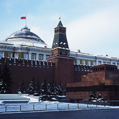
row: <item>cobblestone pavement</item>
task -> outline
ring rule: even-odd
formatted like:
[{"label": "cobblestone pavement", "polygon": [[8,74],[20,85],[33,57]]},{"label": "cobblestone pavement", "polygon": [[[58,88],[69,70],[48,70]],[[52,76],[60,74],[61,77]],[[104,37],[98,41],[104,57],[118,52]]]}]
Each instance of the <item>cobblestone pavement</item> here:
[{"label": "cobblestone pavement", "polygon": [[119,109],[97,109],[93,110],[86,110],[70,111],[60,111],[44,112],[38,112],[20,113],[4,114],[0,114],[0,119],[119,119]]}]

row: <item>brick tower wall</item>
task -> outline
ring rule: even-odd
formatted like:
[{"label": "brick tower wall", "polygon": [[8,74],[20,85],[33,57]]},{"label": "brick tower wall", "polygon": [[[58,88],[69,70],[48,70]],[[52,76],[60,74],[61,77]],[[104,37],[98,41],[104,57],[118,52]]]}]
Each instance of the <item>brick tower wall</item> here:
[{"label": "brick tower wall", "polygon": [[74,63],[74,58],[69,56],[70,51],[67,49],[60,48],[56,48],[51,51],[51,56],[46,60],[53,62],[55,62],[55,66],[54,77],[56,83],[60,83],[60,81],[63,85],[64,89],[66,89],[66,85],[67,83],[71,83],[74,82],[74,66],[73,61]]}]

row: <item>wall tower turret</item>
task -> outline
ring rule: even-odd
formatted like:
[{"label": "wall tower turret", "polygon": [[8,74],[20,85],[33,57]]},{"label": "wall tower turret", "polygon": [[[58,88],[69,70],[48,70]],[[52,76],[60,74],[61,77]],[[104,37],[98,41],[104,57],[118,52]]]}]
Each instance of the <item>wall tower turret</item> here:
[{"label": "wall tower turret", "polygon": [[62,20],[60,20],[56,28],[54,30],[54,34],[55,32],[52,46],[52,48],[60,47],[63,48],[69,48],[66,35],[66,27],[63,27],[63,25],[61,21]]},{"label": "wall tower turret", "polygon": [[67,28],[63,27],[62,21],[61,23],[61,20],[60,20],[57,26],[54,31],[54,37],[52,46],[51,55],[47,60],[55,63],[54,81],[58,84],[58,83],[62,82],[64,86],[65,89],[67,83],[70,82],[74,82],[74,58],[70,57],[70,52],[67,40],[66,33],[66,29]]}]

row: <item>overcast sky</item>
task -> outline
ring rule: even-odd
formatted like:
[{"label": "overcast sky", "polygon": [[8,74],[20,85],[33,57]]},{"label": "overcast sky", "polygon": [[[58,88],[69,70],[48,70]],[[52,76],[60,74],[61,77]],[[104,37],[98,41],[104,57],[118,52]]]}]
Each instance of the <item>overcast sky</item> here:
[{"label": "overcast sky", "polygon": [[6,39],[11,34],[19,30],[25,26],[25,20],[21,20],[20,17],[26,15],[27,15],[27,25],[31,30],[33,32],[37,34],[41,39],[45,41],[49,48],[50,47],[51,47],[54,35],[54,29],[57,25],[59,21],[59,17],[61,17],[61,20],[63,24],[67,29],[67,37],[69,45],[71,51],[76,51],[79,49],[83,52],[100,54],[104,55],[108,54],[110,56],[115,56],[119,57],[119,0],[0,0],[0,12],[1,16],[0,23],[0,41],[2,41]]}]

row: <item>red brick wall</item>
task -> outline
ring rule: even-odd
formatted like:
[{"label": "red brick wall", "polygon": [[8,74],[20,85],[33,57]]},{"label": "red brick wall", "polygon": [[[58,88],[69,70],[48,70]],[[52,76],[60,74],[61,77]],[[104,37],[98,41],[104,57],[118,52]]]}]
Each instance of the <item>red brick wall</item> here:
[{"label": "red brick wall", "polygon": [[[62,82],[65,90],[66,87],[66,84],[69,83],[74,82],[74,66],[73,61],[74,63],[74,58],[70,57],[69,56],[69,50],[64,49],[60,48],[56,48],[51,51],[51,55],[47,60],[55,63],[55,65],[54,78],[56,83]],[[62,52],[62,54],[59,53]],[[67,55],[64,54],[67,53]],[[53,56],[52,54],[53,52]]]},{"label": "red brick wall", "polygon": [[61,81],[64,85],[65,88],[66,86],[66,84],[69,83],[74,82],[74,74],[73,61],[71,59],[59,58],[58,57],[57,63],[56,61],[57,67],[55,67],[56,77],[57,82]]},{"label": "red brick wall", "polygon": [[[17,91],[19,87],[19,83],[23,80],[24,80],[25,88],[27,94],[27,91],[29,84],[33,78],[34,76],[35,81],[39,80],[40,83],[44,81],[45,78],[48,84],[49,81],[52,81],[54,78],[54,74],[53,76],[54,70],[54,63],[52,67],[49,62],[49,65],[46,64],[48,63],[43,63],[45,64],[44,66],[42,61],[41,64],[42,65],[35,65],[35,63],[34,61],[32,66],[31,63],[27,63],[30,65],[28,67],[25,63],[24,65],[22,61],[22,63],[18,63],[18,61],[16,61],[16,63],[13,62],[14,60],[12,62],[7,59],[6,61],[8,67],[9,67],[11,73],[12,83],[13,81],[12,93],[17,93]],[[0,66],[1,66],[1,68],[2,70],[5,63],[5,59],[2,59],[2,62]]]},{"label": "red brick wall", "polygon": [[[93,70],[93,72],[86,74],[88,75],[83,75],[81,78],[81,82],[69,83],[68,82],[67,87],[78,87],[87,86],[102,85],[119,85],[119,72],[116,68],[116,66],[114,66],[115,69],[111,71],[108,70],[112,70],[105,67],[109,67],[111,66],[113,69],[113,65],[108,65],[110,66],[106,65],[100,65],[99,67],[105,66],[104,70],[98,71],[94,71],[94,67]],[[87,100],[89,99],[90,91],[86,92],[82,92],[78,91],[80,92],[67,92],[66,94],[66,98],[69,99],[82,99]],[[99,93],[103,95],[103,97],[107,100],[116,100],[118,99],[119,101],[119,92],[117,91],[104,91],[106,90],[100,92],[96,92],[98,95]],[[95,68],[98,68],[98,66],[95,66]],[[76,77],[78,74],[75,76]]]},{"label": "red brick wall", "polygon": [[[66,99],[79,99],[88,100],[90,95],[90,92],[66,92]],[[96,92],[96,94],[101,94],[105,100],[119,100],[119,92],[115,91],[117,92],[113,91],[111,92]]]}]

